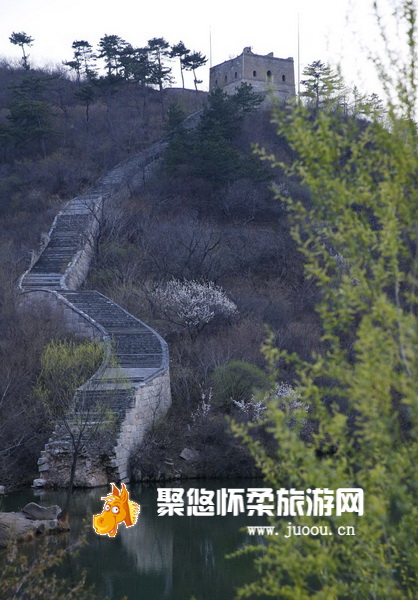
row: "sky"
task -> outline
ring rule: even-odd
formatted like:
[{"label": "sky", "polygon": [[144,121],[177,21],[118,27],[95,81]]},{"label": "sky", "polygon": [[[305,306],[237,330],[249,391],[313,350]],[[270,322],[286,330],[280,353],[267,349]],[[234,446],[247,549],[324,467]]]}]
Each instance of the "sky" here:
[{"label": "sky", "polygon": [[[379,92],[377,80],[368,57],[378,46],[371,0],[294,0],[286,2],[279,0],[266,0],[262,3],[230,0],[213,0],[209,3],[199,3],[194,0],[142,2],[134,0],[0,0],[0,57],[18,61],[22,50],[9,42],[10,33],[23,31],[36,40],[29,51],[31,64],[51,66],[72,58],[72,41],[85,39],[95,46],[104,34],[117,34],[135,47],[145,46],[152,37],[164,37],[171,45],[182,40],[189,49],[201,51],[215,65],[240,54],[245,46],[250,46],[256,54],[274,53],[278,57],[294,56],[296,81],[298,70],[298,21],[300,36],[300,71],[313,60],[320,60],[334,67],[340,65],[345,79],[350,86],[355,84],[366,93]],[[208,90],[208,68],[203,67],[198,74],[203,81],[200,88]],[[194,87],[190,73],[185,86]],[[176,83],[180,86],[180,78],[175,67]],[[381,0],[386,4],[392,0]]]}]

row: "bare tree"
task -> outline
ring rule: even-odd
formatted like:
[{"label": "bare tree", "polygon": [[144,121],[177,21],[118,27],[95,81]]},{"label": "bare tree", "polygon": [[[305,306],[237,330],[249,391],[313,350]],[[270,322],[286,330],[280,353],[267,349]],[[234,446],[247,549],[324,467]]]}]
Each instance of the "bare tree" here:
[{"label": "bare tree", "polygon": [[41,359],[41,371],[35,391],[36,396],[41,399],[52,422],[56,423],[55,437],[70,442],[71,462],[68,486],[68,491],[64,514],[67,512],[75,478],[78,458],[83,448],[88,448],[114,428],[114,420],[106,396],[112,394],[113,390],[105,391],[100,389],[101,379],[100,375],[92,376],[103,361],[103,347],[97,342],[89,341],[81,344],[70,342],[51,342],[46,348]]}]

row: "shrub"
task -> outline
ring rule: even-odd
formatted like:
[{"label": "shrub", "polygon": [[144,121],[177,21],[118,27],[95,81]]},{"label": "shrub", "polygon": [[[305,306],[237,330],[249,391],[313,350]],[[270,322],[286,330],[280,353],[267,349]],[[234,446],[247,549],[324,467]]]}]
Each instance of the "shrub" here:
[{"label": "shrub", "polygon": [[214,398],[215,402],[222,405],[226,410],[230,410],[234,402],[250,402],[255,389],[266,389],[269,385],[269,380],[266,374],[257,366],[246,362],[234,360],[229,362],[225,365],[216,368],[212,376]]}]

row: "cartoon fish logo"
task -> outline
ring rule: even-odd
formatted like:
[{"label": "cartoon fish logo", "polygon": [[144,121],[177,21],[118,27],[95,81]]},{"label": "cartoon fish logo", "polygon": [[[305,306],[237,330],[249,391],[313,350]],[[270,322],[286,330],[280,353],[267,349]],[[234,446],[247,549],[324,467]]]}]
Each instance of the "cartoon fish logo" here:
[{"label": "cartoon fish logo", "polygon": [[105,501],[102,513],[93,516],[93,527],[98,535],[107,535],[110,537],[115,537],[120,523],[124,522],[126,527],[130,527],[136,524],[140,510],[140,505],[133,501],[129,500],[129,493],[124,483],[122,483],[120,491],[114,483],[111,483],[112,489],[111,493],[101,499]]}]

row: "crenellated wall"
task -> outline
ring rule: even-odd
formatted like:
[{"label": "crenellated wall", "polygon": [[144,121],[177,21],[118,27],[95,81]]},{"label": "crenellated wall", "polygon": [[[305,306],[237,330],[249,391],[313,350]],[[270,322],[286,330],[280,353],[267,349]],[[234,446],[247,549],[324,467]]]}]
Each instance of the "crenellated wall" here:
[{"label": "crenellated wall", "polygon": [[251,84],[254,92],[265,94],[271,90],[274,96],[283,100],[287,100],[295,96],[294,62],[292,57],[286,58],[274,57],[272,52],[266,55],[260,55],[253,53],[251,47],[246,47],[241,54],[236,57],[214,66],[210,70],[210,91],[219,88],[229,94],[234,94],[241,83]]}]

